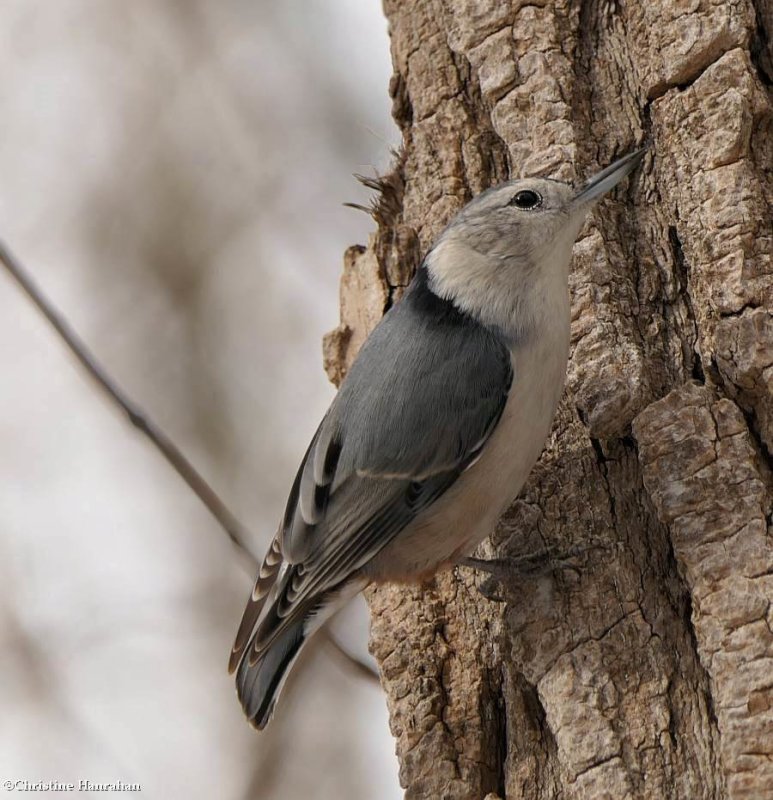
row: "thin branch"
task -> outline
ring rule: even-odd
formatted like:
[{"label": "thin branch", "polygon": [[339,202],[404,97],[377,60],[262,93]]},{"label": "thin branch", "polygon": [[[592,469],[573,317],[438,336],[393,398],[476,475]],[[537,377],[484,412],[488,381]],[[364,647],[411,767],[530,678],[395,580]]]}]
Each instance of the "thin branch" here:
[{"label": "thin branch", "polygon": [[238,549],[244,551],[257,561],[247,544],[246,528],[239,522],[186,457],[168,437],[123,390],[99,363],[95,356],[61,313],[52,304],[25,268],[4,243],[0,240],[0,260],[33,303],[58,333],[68,348],[102,390],[122,409],[131,424],[145,434],[173,468],[201,500]]},{"label": "thin branch", "polygon": [[325,643],[329,649],[336,657],[340,664],[357,676],[380,685],[380,679],[377,672],[368,664],[355,656],[346,649],[334,636],[328,627],[326,626],[321,629],[320,633],[325,637]]},{"label": "thin branch", "polygon": [[[4,243],[0,240],[0,262],[58,334],[89,375],[105,393],[125,414],[132,425],[143,433],[202,502],[222,528],[244,561],[248,561],[252,573],[258,569],[259,561],[248,545],[249,538],[246,527],[237,519],[213,489],[182,452],[166,434],[121,387],[110,375],[63,315],[50,301],[20,261],[15,257]],[[339,658],[343,657],[357,674],[378,682],[378,676],[369,666],[346,651],[325,627],[322,632],[327,643]]]}]

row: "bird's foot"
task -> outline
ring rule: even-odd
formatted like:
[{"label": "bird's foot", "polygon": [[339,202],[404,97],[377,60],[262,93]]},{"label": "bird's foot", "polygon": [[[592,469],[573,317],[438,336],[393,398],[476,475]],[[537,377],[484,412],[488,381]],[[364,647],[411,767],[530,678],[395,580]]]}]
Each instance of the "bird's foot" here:
[{"label": "bird's foot", "polygon": [[577,546],[561,552],[545,549],[524,556],[489,559],[480,559],[472,557],[464,557],[456,561],[458,565],[485,572],[490,576],[481,583],[478,589],[485,598],[497,602],[504,602],[500,589],[517,577],[534,577],[566,567],[574,567],[578,565],[572,561],[591,548],[587,546]]}]

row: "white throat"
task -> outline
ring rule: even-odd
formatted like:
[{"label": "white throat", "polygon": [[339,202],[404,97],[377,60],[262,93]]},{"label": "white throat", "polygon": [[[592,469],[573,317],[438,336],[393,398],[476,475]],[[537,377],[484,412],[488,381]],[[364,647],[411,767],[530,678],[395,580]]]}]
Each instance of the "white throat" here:
[{"label": "white throat", "polygon": [[484,255],[470,248],[461,237],[452,236],[441,240],[426,258],[430,288],[438,295],[453,302],[460,310],[469,314],[485,325],[496,329],[513,341],[523,341],[547,327],[569,318],[568,278],[572,247],[577,231],[572,224],[540,254],[531,258]]}]

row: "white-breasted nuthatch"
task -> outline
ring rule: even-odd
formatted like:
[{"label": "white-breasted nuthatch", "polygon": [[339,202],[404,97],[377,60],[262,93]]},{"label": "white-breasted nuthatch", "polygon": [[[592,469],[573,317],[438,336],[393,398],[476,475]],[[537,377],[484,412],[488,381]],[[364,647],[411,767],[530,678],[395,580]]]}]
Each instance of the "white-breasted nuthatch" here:
[{"label": "white-breasted nuthatch", "polygon": [[238,695],[248,719],[260,730],[269,722],[284,679],[305,640],[338,608],[370,582],[418,580],[459,561],[491,533],[498,518],[517,496],[544,446],[564,384],[569,350],[570,308],[568,277],[572,246],[593,203],[637,167],[643,149],[617,160],[577,191],[563,182],[536,178],[511,181],[485,191],[465,206],[438,237],[402,298],[385,315],[366,340],[310,444],[291,489],[284,517],[263,563],[237,633],[228,669],[235,672]]}]

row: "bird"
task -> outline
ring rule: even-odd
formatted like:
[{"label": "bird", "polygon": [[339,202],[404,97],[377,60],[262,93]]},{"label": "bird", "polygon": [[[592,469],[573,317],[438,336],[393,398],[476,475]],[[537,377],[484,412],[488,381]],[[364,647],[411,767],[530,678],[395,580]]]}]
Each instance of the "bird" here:
[{"label": "bird", "polygon": [[565,382],[570,342],[570,301],[568,281],[572,247],[588,213],[600,197],[637,168],[646,147],[623,156],[577,189],[565,182],[536,177],[508,181],[479,193],[450,221],[429,250],[401,299],[386,312],[364,343],[308,447],[289,493],[284,514],[261,566],[238,629],[228,663],[244,713],[254,728],[261,730],[269,723],[285,680],[305,641],[338,609],[371,582],[418,582],[459,563],[485,568],[485,562],[468,558],[517,496],[544,447]]}]

